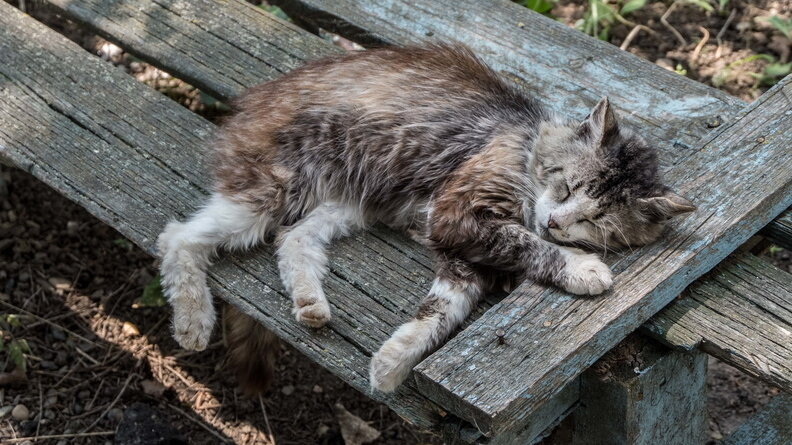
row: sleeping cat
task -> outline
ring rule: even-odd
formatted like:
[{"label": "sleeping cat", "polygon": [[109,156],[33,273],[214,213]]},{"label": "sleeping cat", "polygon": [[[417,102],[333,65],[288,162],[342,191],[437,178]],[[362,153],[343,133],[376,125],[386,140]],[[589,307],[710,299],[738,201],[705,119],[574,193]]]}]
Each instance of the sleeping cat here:
[{"label": "sleeping cat", "polygon": [[[436,349],[468,315],[499,274],[511,273],[579,295],[598,295],[612,286],[612,272],[597,256],[572,246],[603,250],[639,246],[657,239],[669,218],[693,211],[696,207],[661,183],[655,151],[638,136],[619,127],[608,99],[602,99],[582,123],[562,120],[501,79],[463,45],[428,44],[421,46],[370,50],[312,62],[276,80],[251,88],[235,102],[236,113],[221,127],[214,150],[214,192],[208,203],[185,223],[171,222],[159,237],[163,286],[174,309],[174,335],[182,347],[199,350],[206,347],[216,318],[205,272],[215,248],[249,249],[280,228],[276,242],[280,276],[293,301],[297,321],[318,329],[332,318],[321,284],[327,272],[326,248],[334,240],[379,221],[416,234],[435,257],[436,278],[412,320],[401,326],[373,357],[370,366],[371,386],[382,391],[393,391],[424,356]],[[246,369],[248,383],[267,371],[266,350],[273,338],[253,321],[235,310],[228,326],[231,360]]]}]

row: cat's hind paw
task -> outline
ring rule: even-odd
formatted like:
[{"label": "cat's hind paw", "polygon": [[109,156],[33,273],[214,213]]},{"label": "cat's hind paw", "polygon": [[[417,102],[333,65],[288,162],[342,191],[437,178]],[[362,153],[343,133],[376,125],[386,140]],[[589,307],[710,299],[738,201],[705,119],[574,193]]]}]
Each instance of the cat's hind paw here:
[{"label": "cat's hind paw", "polygon": [[370,365],[370,383],[372,388],[379,391],[389,393],[394,391],[407,377],[415,364],[409,351],[404,350],[406,345],[400,341],[392,339],[385,342],[379,350],[372,358]]},{"label": "cat's hind paw", "polygon": [[600,260],[598,256],[594,254],[588,254],[578,249],[562,248],[561,252],[565,261],[561,279],[561,286],[568,292],[578,295],[597,295],[602,293],[609,289],[612,285],[613,277],[612,273],[608,266]]},{"label": "cat's hind paw", "polygon": [[329,304],[326,298],[322,295],[321,297],[314,296],[308,297],[296,297],[294,300],[295,303],[293,311],[297,321],[313,328],[322,328],[331,318],[331,313]]},{"label": "cat's hind paw", "polygon": [[192,305],[189,307],[174,306],[173,335],[175,339],[183,349],[201,351],[205,349],[209,342],[215,321],[216,316],[214,308],[210,305]]}]

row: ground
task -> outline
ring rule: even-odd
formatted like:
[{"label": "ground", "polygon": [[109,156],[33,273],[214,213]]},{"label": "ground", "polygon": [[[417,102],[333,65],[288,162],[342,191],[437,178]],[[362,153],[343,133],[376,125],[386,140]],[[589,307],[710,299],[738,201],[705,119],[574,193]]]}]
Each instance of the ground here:
[{"label": "ground", "polygon": [[[414,429],[386,408],[354,390],[288,346],[283,346],[274,388],[262,397],[248,398],[238,391],[233,377],[223,368],[224,351],[220,332],[207,351],[197,353],[181,351],[169,335],[169,309],[162,307],[141,307],[138,301],[156,273],[156,262],[109,227],[23,172],[5,168],[0,183],[0,327],[5,345],[27,345],[26,373],[13,373],[14,365],[8,346],[0,356],[0,439],[50,435],[77,435],[66,438],[52,438],[51,443],[105,443],[142,433],[128,421],[114,434],[121,418],[146,417],[152,408],[162,428],[155,433],[192,443],[234,442],[238,443],[343,444],[334,406],[339,402],[381,433],[380,444],[439,443],[438,439]],[[749,101],[767,88],[748,73],[761,73],[770,62],[754,55],[769,54],[778,62],[788,63],[790,40],[758,18],[792,10],[789,0],[752,2],[732,1],[720,15],[687,4],[676,7],[667,22],[687,41],[683,45],[659,19],[671,3],[655,2],[627,16],[631,24],[613,23],[607,37],[614,45],[621,45],[637,23],[652,29],[653,35],[641,29],[625,49],[658,64],[718,87]],[[27,1],[27,11],[86,48],[191,109],[211,119],[223,113],[223,107],[185,83],[131,57],[36,2]],[[729,433],[779,391],[711,359],[709,378],[710,437],[714,442]],[[583,16],[586,2],[561,0],[549,13],[571,26]],[[767,248],[764,255],[780,267],[792,272],[789,252]]]}]

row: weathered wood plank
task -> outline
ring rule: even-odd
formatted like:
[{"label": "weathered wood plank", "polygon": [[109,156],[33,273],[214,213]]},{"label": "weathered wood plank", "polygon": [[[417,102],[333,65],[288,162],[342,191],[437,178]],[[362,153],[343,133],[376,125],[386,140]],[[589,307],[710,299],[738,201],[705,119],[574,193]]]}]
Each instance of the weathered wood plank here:
[{"label": "weathered wood plank", "polygon": [[792,209],[788,209],[764,228],[761,233],[773,243],[788,250],[792,250]]},{"label": "weathered wood plank", "polygon": [[636,336],[629,337],[582,375],[580,407],[572,413],[574,431],[570,440],[565,443],[575,445],[646,445],[650,444],[681,445],[701,444],[705,442],[707,354],[696,351],[688,352],[672,351],[644,337]]},{"label": "weathered wood plank", "polygon": [[720,91],[658,67],[607,43],[587,36],[508,0],[492,0],[483,5],[479,0],[388,0],[380,1],[358,0],[276,0],[284,10],[320,27],[336,32],[364,43],[408,43],[431,39],[460,41],[468,45],[498,72],[522,86],[545,105],[569,117],[582,118],[603,95],[609,96],[613,105],[622,112],[620,117],[662,149],[661,159],[665,165],[676,164],[692,153],[699,138],[710,130],[708,126],[732,117],[746,104]]},{"label": "weathered wood plank", "polygon": [[[788,98],[792,91],[792,75],[788,77],[746,109],[738,119],[701,145],[697,151],[667,173],[667,181],[692,199],[700,208],[695,214],[676,224],[660,242],[611,261],[616,274],[613,290],[598,298],[577,298],[527,282],[416,368],[416,377],[423,392],[441,403],[457,408],[455,414],[494,434],[512,427],[575,376],[678,295],[687,285],[713,267],[792,202],[792,111]],[[507,348],[498,347],[490,334],[496,329],[503,329],[512,341]]]},{"label": "weathered wood plank", "polygon": [[[5,3],[0,3],[0,114],[0,152],[116,229],[149,252],[153,252],[156,236],[168,220],[188,214],[203,202],[209,185],[203,160],[214,126],[79,48],[74,44]],[[328,328],[315,331],[296,323],[290,311],[291,302],[282,292],[269,248],[243,255],[223,258],[210,272],[210,282],[217,295],[236,304],[301,351],[361,391],[368,392],[368,362],[371,354],[399,323],[407,318],[428,286],[430,270],[408,266],[419,278],[383,277],[378,281],[354,286],[334,272],[327,279],[327,292],[336,315]],[[440,409],[420,394],[412,383],[392,395],[372,394],[375,399],[385,402],[399,414],[425,428],[435,427],[440,420]],[[340,251],[359,256],[363,262],[375,256],[355,250],[365,248],[369,235],[364,234],[341,243]],[[406,304],[388,304],[391,289],[398,289]],[[341,252],[331,255],[336,268],[342,268]]]},{"label": "weathered wood plank", "polygon": [[680,298],[658,313],[643,326],[647,331],[669,345],[689,350],[698,348],[752,375],[792,393],[792,275],[777,268],[750,254],[734,254],[705,277],[687,288]]},{"label": "weathered wood plank", "polygon": [[288,22],[273,17],[260,9],[241,1],[213,0],[67,0],[47,0],[99,34],[140,58],[157,66],[220,99],[230,99],[249,86],[272,79],[301,65],[307,60],[344,52],[338,48]]},{"label": "weathered wood plank", "polygon": [[720,445],[789,445],[792,441],[792,395],[786,394],[780,394],[775,397],[758,413],[752,417],[723,441]]}]

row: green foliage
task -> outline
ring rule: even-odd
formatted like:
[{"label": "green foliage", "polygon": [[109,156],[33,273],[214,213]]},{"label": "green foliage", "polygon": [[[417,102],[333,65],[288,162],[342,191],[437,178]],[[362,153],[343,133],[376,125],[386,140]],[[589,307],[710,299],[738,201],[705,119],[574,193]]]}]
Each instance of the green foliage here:
[{"label": "green foliage", "polygon": [[[0,320],[0,327],[3,327],[0,331],[0,352],[7,354],[7,359],[14,363],[15,367],[24,372],[27,370],[27,359],[26,354],[30,353],[31,350],[26,340],[16,338],[12,335],[11,330],[22,326],[19,316],[15,314],[5,314]],[[7,366],[3,365],[0,371]]]},{"label": "green foliage", "polygon": [[747,73],[756,80],[754,87],[763,86],[772,86],[792,71],[792,62],[784,64],[778,63],[773,55],[763,54],[756,54],[738,60],[729,64],[721,71],[713,77],[712,81],[714,86],[719,87],[726,83],[731,76],[734,68],[747,63],[758,60],[764,60],[768,62],[761,72]]},{"label": "green foliage", "polygon": [[636,25],[626,20],[624,16],[634,12],[646,6],[647,0],[629,0],[625,2],[619,1],[612,5],[608,3],[608,0],[589,0],[584,16],[575,23],[575,28],[587,34],[598,38],[605,41],[609,40],[611,27],[617,22],[620,22],[634,26]]},{"label": "green foliage", "polygon": [[647,4],[647,0],[629,0],[622,6],[619,12],[623,17],[633,12],[642,8]]},{"label": "green foliage", "polygon": [[260,8],[276,17],[286,21],[291,21],[288,15],[285,14],[279,6],[270,5],[266,2],[264,2],[258,6]]},{"label": "green foliage", "polygon": [[113,244],[120,247],[125,250],[130,251],[132,250],[134,246],[133,245],[130,241],[124,238],[118,238],[114,240],[113,239]]},{"label": "green foliage", "polygon": [[147,307],[161,307],[165,305],[166,301],[161,284],[161,280],[159,274],[149,281],[144,288],[141,297],[137,299],[133,305],[134,308]]},{"label": "green foliage", "polygon": [[792,18],[788,19],[783,19],[778,16],[771,16],[760,18],[767,22],[773,26],[777,30],[783,34],[787,39],[792,40]]},{"label": "green foliage", "polygon": [[719,0],[719,7],[718,9],[719,13],[723,14],[725,11],[725,9],[729,2],[729,0]]},{"label": "green foliage", "polygon": [[518,3],[534,11],[545,15],[549,15],[550,11],[553,7],[557,0],[520,0]]},{"label": "green foliage", "polygon": [[705,11],[710,12],[714,11],[713,7],[710,3],[705,0],[684,0],[683,3],[688,3],[697,6],[701,9]]},{"label": "green foliage", "polygon": [[687,71],[681,64],[677,64],[674,70],[674,72],[680,75],[685,76],[687,75]]}]

